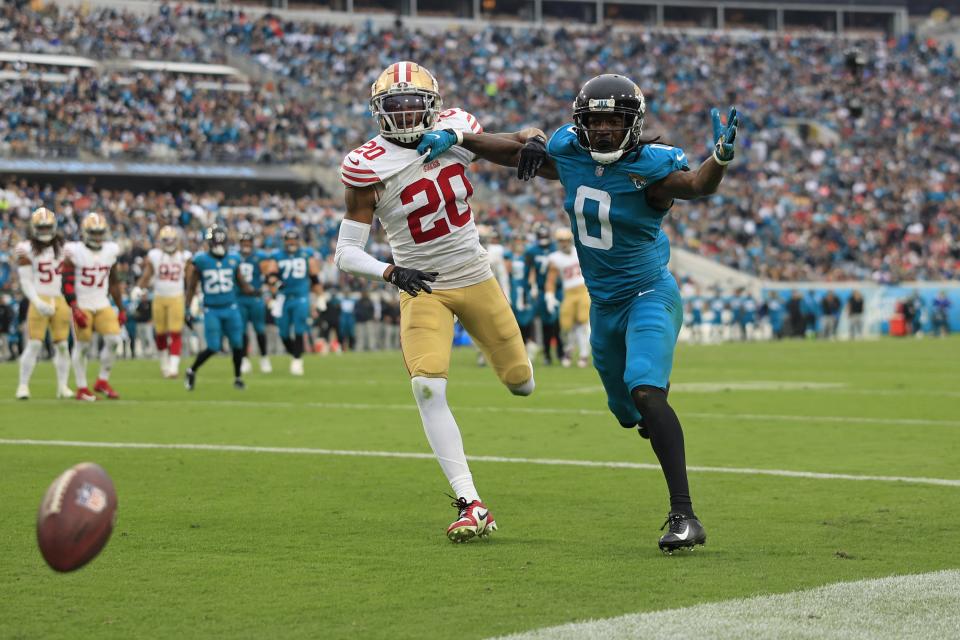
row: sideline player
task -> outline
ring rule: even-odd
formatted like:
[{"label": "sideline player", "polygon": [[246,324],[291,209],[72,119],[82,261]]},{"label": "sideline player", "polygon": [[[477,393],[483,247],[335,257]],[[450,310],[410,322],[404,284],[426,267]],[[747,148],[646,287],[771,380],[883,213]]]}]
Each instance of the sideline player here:
[{"label": "sideline player", "polygon": [[536,242],[527,246],[524,256],[526,267],[526,277],[530,280],[532,300],[535,311],[535,317],[540,319],[540,323],[544,363],[549,366],[553,363],[551,345],[555,344],[557,359],[562,361],[565,351],[560,329],[557,305],[548,306],[545,295],[548,266],[548,257],[555,249],[549,229],[544,223],[535,228]]},{"label": "sideline player", "polygon": [[[117,243],[107,240],[108,226],[104,215],[95,212],[87,215],[81,225],[82,242],[70,242],[65,245],[62,284],[64,298],[72,311],[76,342],[73,353],[73,366],[77,385],[76,400],[93,401],[97,398],[87,387],[87,364],[94,331],[102,337],[104,343],[100,351],[100,371],[93,390],[111,399],[120,398],[108,381],[121,339],[120,326],[126,323],[121,284],[117,263],[120,250]],[[111,297],[116,307],[110,305]]]},{"label": "sideline player", "polygon": [[151,305],[156,345],[160,359],[161,374],[166,378],[178,378],[182,344],[182,333],[185,315],[184,284],[186,265],[191,256],[191,252],[179,249],[179,236],[175,227],[163,226],[158,235],[159,247],[148,252],[141,277],[131,294],[132,301],[138,302],[144,294],[144,289],[153,284],[153,296]]},{"label": "sideline player", "polygon": [[[311,292],[320,294],[319,274],[320,266],[314,250],[309,247],[303,247],[300,231],[295,228],[289,228],[284,233],[284,248],[273,251],[263,265],[268,285],[274,288],[274,303],[277,307],[274,313],[281,339],[291,357],[290,374],[301,377],[304,373],[303,361],[304,340],[309,331],[310,307],[309,296]],[[289,336],[292,327],[294,337]]]},{"label": "sideline player", "polygon": [[215,225],[207,229],[205,236],[208,251],[197,253],[187,265],[186,308],[189,309],[199,282],[203,296],[203,322],[206,348],[198,354],[194,362],[186,371],[185,384],[187,390],[192,391],[195,387],[197,370],[212,356],[221,350],[223,336],[226,335],[232,354],[234,377],[234,388],[241,390],[246,389],[240,373],[243,355],[242,344],[242,321],[237,301],[237,289],[249,293],[253,291],[240,275],[241,256],[227,250],[227,234],[224,228]]},{"label": "sideline player", "polygon": [[[738,120],[736,110],[731,109],[725,126],[717,109],[712,110],[714,148],[711,156],[692,172],[681,149],[641,138],[646,103],[639,87],[627,77],[607,73],[587,81],[574,102],[573,123],[560,127],[547,142],[541,132],[530,135],[516,153],[519,177],[527,181],[536,175],[561,181],[565,192],[564,207],[570,218],[581,266],[592,301],[591,320],[593,359],[608,396],[608,406],[622,425],[648,437],[662,467],[669,490],[671,508],[664,526],[670,529],[658,542],[664,552],[706,543],[706,532],[693,510],[688,485],[682,427],[667,399],[674,350],[682,319],[682,306],[678,285],[668,270],[669,242],[660,225],[675,199],[692,199],[715,193],[733,156]],[[501,157],[513,143],[509,136],[491,135],[489,153]]]},{"label": "sideline player", "polygon": [[239,306],[243,323],[243,349],[244,357],[241,369],[242,373],[248,373],[252,368],[249,358],[249,345],[248,324],[253,327],[261,357],[259,370],[263,373],[272,373],[272,368],[267,349],[267,337],[265,332],[266,308],[263,297],[263,275],[262,264],[268,257],[266,252],[255,248],[254,234],[245,231],[240,237],[240,252],[242,259],[240,267],[242,277],[253,290],[252,294],[241,293],[239,297]]},{"label": "sideline player", "polygon": [[[590,356],[590,330],[589,323],[590,299],[580,267],[579,259],[573,247],[573,233],[565,227],[556,229],[555,238],[558,249],[548,255],[548,269],[545,287],[545,303],[548,313],[554,313],[559,305],[559,321],[566,348],[562,356],[562,366],[567,367],[571,366],[571,357],[575,343],[579,352],[578,367],[583,368],[588,365]],[[558,278],[561,282],[563,298],[559,303],[556,294]]]},{"label": "sideline player", "polygon": [[70,357],[68,341],[71,317],[70,309],[61,293],[61,280],[64,240],[57,232],[56,215],[51,211],[42,207],[32,213],[30,223],[30,238],[14,247],[20,286],[24,296],[30,303],[27,317],[28,327],[28,341],[20,360],[20,376],[16,396],[17,400],[30,398],[29,382],[43,346],[49,328],[54,347],[53,363],[56,373],[58,398],[73,398],[73,392],[68,386]]},{"label": "sideline player", "polygon": [[[446,529],[448,538],[457,543],[494,532],[497,523],[477,491],[464,452],[460,431],[447,403],[446,390],[455,314],[502,382],[515,395],[528,396],[534,389],[533,373],[516,321],[480,243],[468,199],[474,191],[465,171],[476,155],[462,146],[435,160],[427,150],[442,147],[445,141],[463,142],[466,133],[483,131],[473,116],[457,108],[444,111],[436,80],[429,71],[412,62],[396,62],[383,71],[371,87],[371,111],[379,123],[380,135],[347,154],[341,166],[347,212],[340,228],[336,254],[337,267],[346,272],[373,280],[386,280],[401,289],[401,338],[402,352],[428,440],[456,496],[457,519]],[[385,264],[364,251],[375,215],[382,221],[396,265]],[[503,164],[516,165],[511,153],[504,156]]]},{"label": "sideline player", "polygon": [[513,240],[511,251],[505,253],[505,261],[508,269],[510,284],[509,300],[530,360],[534,359],[539,349],[539,345],[535,342],[533,329],[534,317],[534,311],[531,280],[527,277],[526,262],[524,256],[526,247],[522,236],[518,234]]}]

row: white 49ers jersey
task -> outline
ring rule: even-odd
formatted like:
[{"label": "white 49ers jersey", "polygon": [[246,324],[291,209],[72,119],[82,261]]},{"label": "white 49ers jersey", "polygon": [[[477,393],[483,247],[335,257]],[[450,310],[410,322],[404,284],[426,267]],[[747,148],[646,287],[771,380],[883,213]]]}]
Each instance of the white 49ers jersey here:
[{"label": "white 49ers jersey", "polygon": [[104,242],[99,251],[93,251],[81,242],[70,242],[65,245],[65,255],[73,263],[75,270],[75,287],[78,305],[83,309],[94,311],[104,308],[110,305],[108,298],[110,272],[119,254],[119,246],[114,242]]},{"label": "white 49ers jersey", "polygon": [[568,253],[558,250],[548,255],[548,263],[556,268],[562,281],[563,290],[567,290],[586,285],[582,275],[578,256],[575,250]]},{"label": "white 49ers jersey", "polygon": [[192,254],[188,251],[177,251],[172,254],[157,248],[149,250],[147,257],[152,266],[153,272],[153,291],[155,296],[162,297],[169,297],[182,296],[184,292],[184,280],[185,266]]},{"label": "white 49ers jersey", "polygon": [[64,253],[62,250],[59,257],[55,256],[53,247],[47,247],[38,254],[35,253],[29,240],[17,244],[15,248],[15,254],[18,259],[22,257],[31,260],[35,289],[40,296],[57,298],[61,295],[61,276]]},{"label": "white 49ers jersey", "polygon": [[[433,288],[446,289],[472,285],[490,278],[491,274],[484,250],[481,245],[468,200],[474,191],[466,175],[466,169],[476,156],[461,146],[454,146],[435,160],[426,164],[416,150],[399,146],[380,135],[346,155],[341,166],[341,179],[344,184],[354,187],[378,186],[381,190],[375,212],[385,229],[395,262],[399,266],[440,273]],[[434,129],[459,129],[465,132],[482,133],[482,128],[473,116],[459,109],[451,109],[441,113]]]}]

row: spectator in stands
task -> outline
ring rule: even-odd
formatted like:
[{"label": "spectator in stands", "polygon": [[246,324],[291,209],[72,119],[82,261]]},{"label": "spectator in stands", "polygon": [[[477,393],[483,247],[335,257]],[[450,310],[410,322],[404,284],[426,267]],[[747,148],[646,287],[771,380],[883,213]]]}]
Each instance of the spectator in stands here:
[{"label": "spectator in stands", "polygon": [[373,302],[368,291],[365,288],[361,293],[354,310],[355,320],[356,342],[358,351],[371,351],[377,349],[376,332],[374,320],[375,311]]},{"label": "spectator in stands", "polygon": [[859,290],[854,290],[851,295],[847,303],[848,319],[848,325],[849,339],[854,340],[863,337],[863,324],[864,300],[862,295]]}]

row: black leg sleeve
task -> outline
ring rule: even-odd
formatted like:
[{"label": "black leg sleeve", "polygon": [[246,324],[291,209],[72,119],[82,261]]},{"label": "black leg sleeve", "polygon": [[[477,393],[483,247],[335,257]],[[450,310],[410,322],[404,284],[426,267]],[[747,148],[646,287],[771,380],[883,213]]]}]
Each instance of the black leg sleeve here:
[{"label": "black leg sleeve", "polygon": [[235,378],[239,379],[241,376],[241,368],[242,362],[244,355],[244,351],[241,349],[232,349],[232,355],[234,374]]},{"label": "black leg sleeve", "polygon": [[195,372],[211,357],[216,353],[211,348],[208,348],[198,354],[194,362],[190,368]]},{"label": "black leg sleeve", "polygon": [[643,424],[649,435],[652,447],[658,458],[665,477],[670,495],[671,511],[693,516],[693,511],[686,469],[684,439],[681,425],[674,411],[668,403],[665,391],[656,387],[643,385],[632,390],[632,396],[637,407],[643,418]]},{"label": "black leg sleeve", "polygon": [[267,356],[267,337],[265,333],[257,333],[257,341],[261,356]]}]

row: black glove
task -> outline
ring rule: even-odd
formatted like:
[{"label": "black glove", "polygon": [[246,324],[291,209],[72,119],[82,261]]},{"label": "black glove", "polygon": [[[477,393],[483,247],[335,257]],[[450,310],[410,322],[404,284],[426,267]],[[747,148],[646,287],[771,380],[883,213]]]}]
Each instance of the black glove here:
[{"label": "black glove", "polygon": [[540,135],[527,139],[520,152],[520,157],[517,169],[517,176],[519,180],[527,181],[533,178],[544,163],[547,157],[546,144],[546,140]]},{"label": "black glove", "polygon": [[391,272],[388,281],[407,293],[411,296],[416,297],[421,290],[427,293],[432,293],[432,288],[426,283],[435,281],[439,272],[425,272],[414,269],[406,268],[395,266]]},{"label": "black glove", "polygon": [[193,328],[193,324],[194,318],[189,310],[184,313],[184,323],[192,332]]}]

